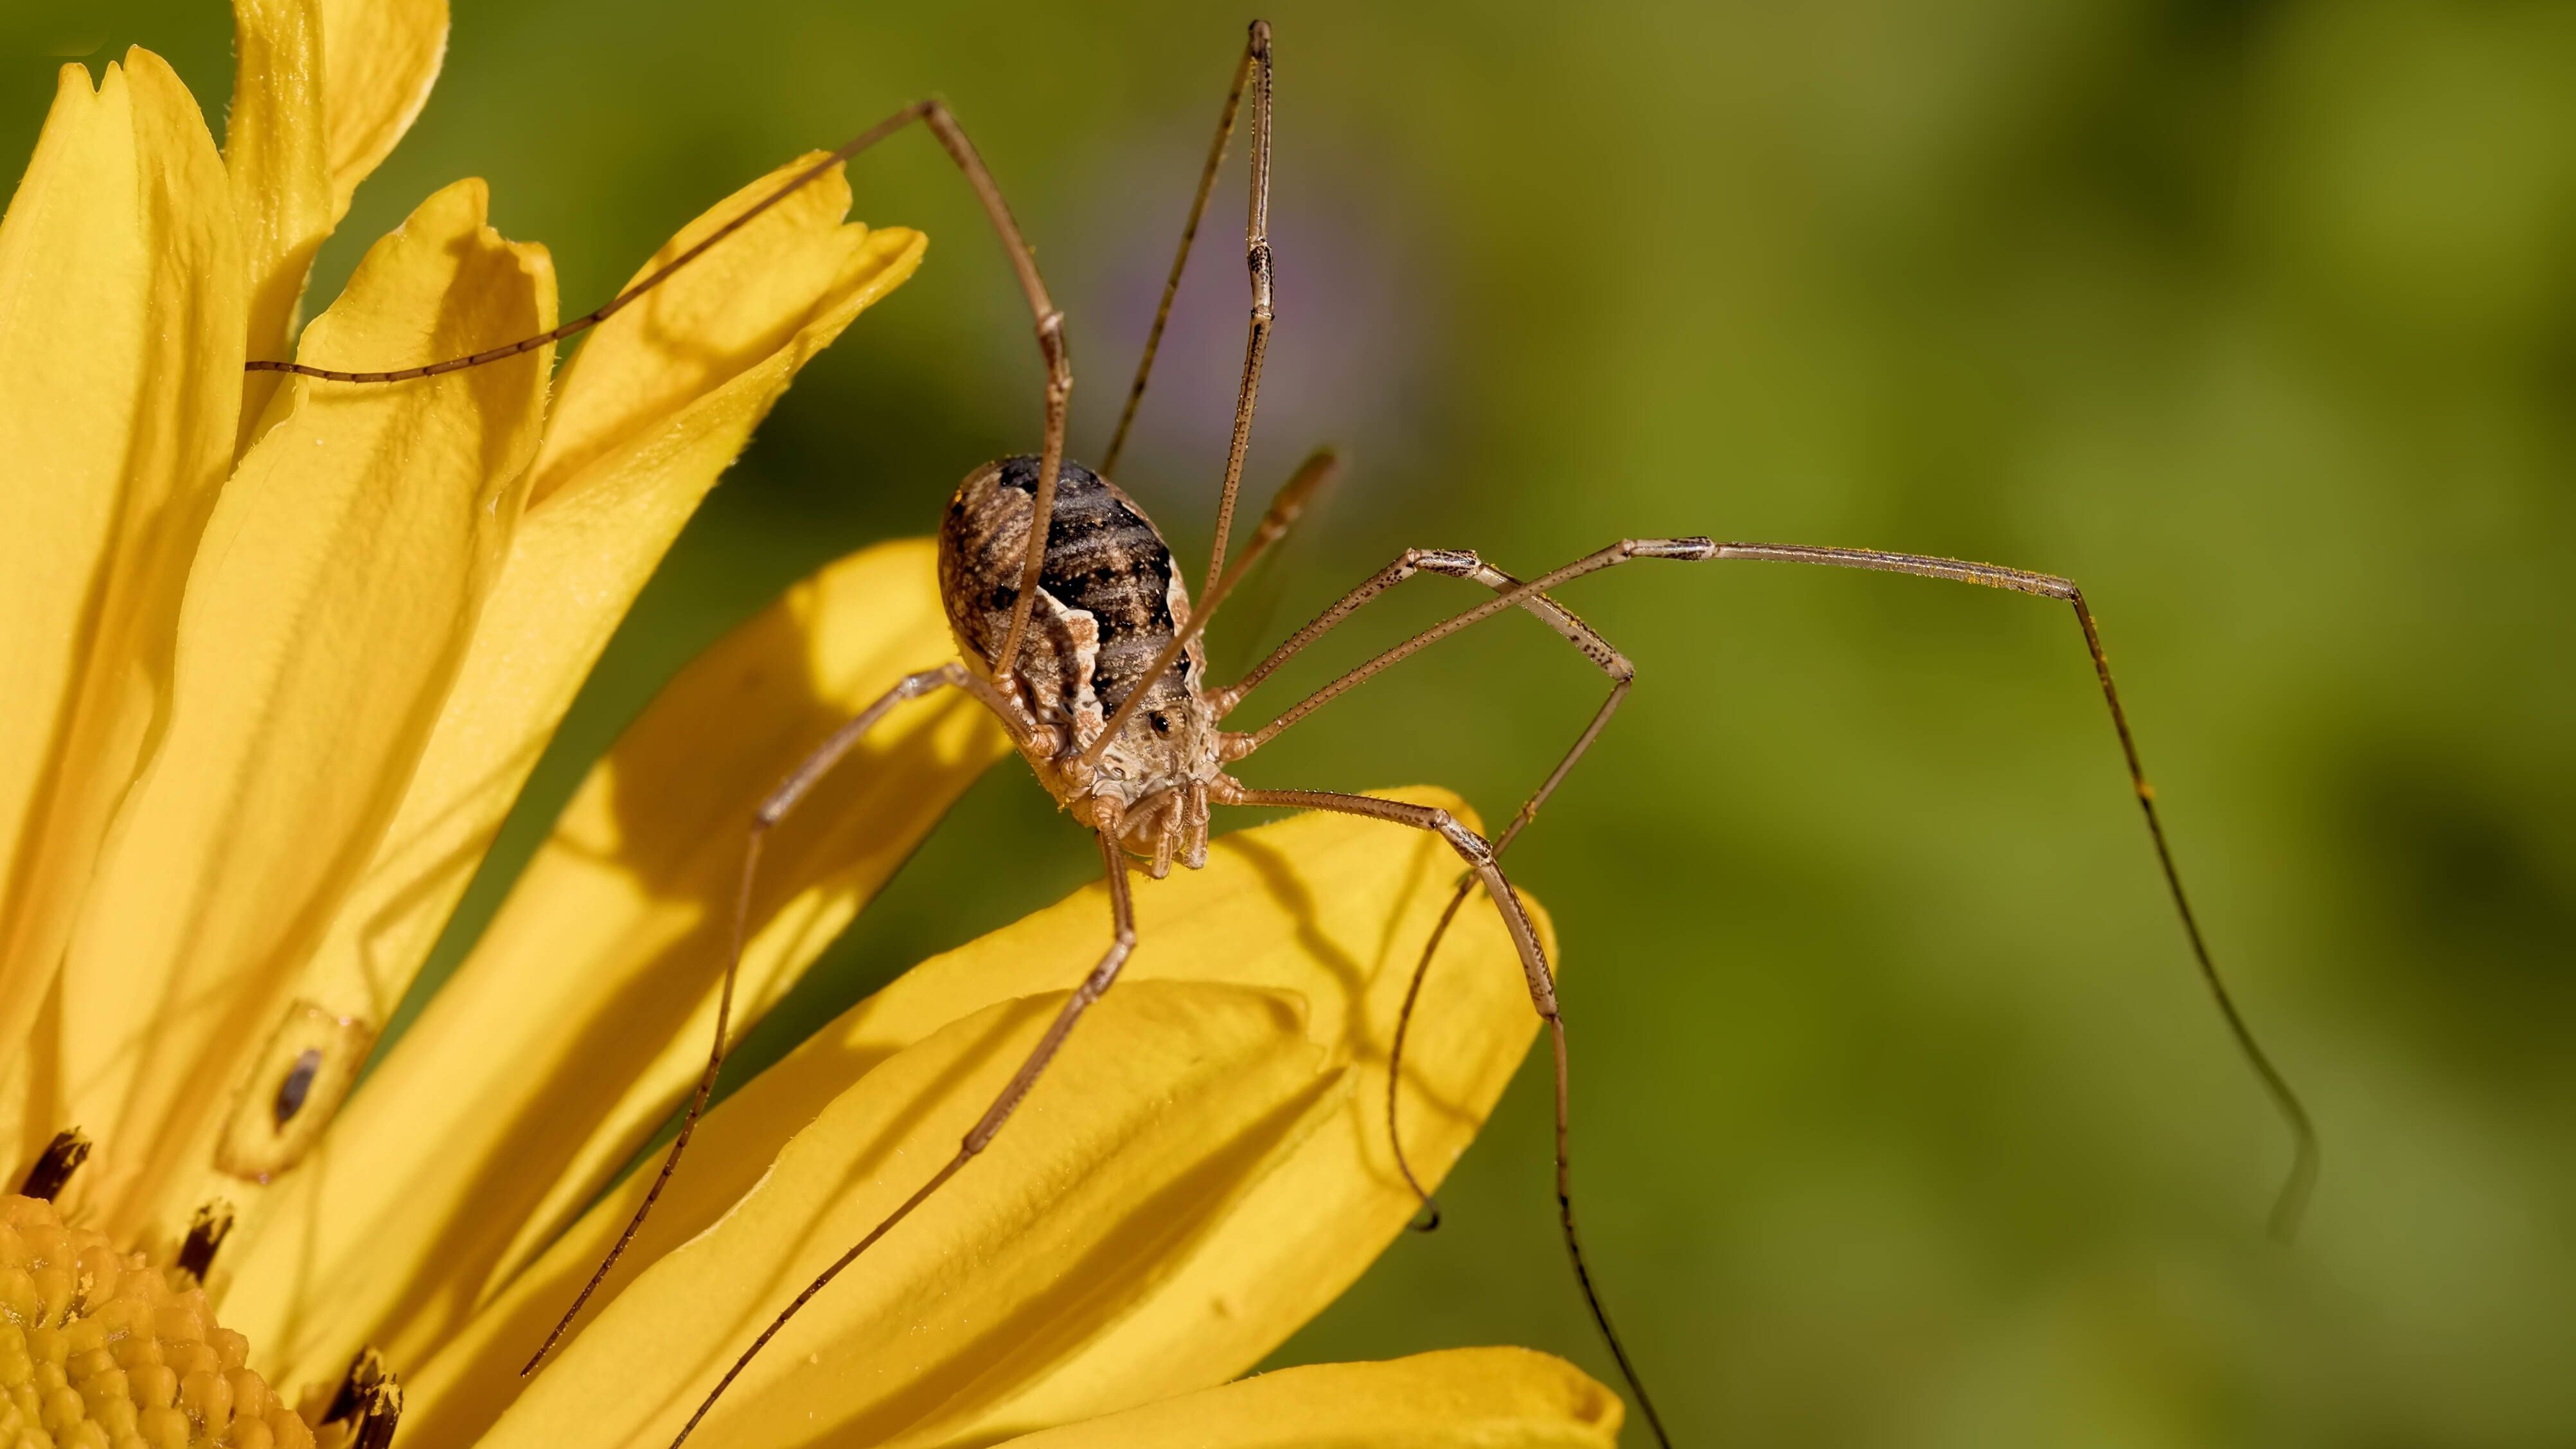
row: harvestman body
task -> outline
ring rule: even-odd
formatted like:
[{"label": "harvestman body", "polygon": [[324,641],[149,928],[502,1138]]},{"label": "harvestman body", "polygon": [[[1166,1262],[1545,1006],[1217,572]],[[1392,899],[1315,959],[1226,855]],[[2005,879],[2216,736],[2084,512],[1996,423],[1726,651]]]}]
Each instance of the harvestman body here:
[{"label": "harvestman body", "polygon": [[[994,713],[1048,792],[1097,838],[1109,885],[1113,939],[1032,1051],[944,1166],[785,1307],[719,1380],[673,1442],[685,1440],[748,1363],[807,1301],[967,1164],[1000,1132],[1090,1005],[1111,987],[1136,942],[1128,873],[1138,861],[1153,878],[1206,861],[1211,805],[1294,807],[1358,815],[1438,834],[1467,867],[1417,966],[1393,1042],[1387,1120],[1399,1168],[1432,1208],[1405,1158],[1394,1105],[1406,1030],[1439,939],[1479,885],[1501,915],[1550,1038],[1556,1078],[1556,1183],[1562,1231],[1587,1303],[1659,1444],[1671,1442],[1590,1280],[1575,1231],[1568,1166],[1567,1039],[1543,949],[1497,860],[1602,731],[1634,679],[1630,661],[1546,592],[1569,580],[1636,560],[1793,562],[1904,573],[2037,595],[2071,605],[2084,636],[2164,878],[2191,950],[2235,1040],[2294,1132],[2296,1157],[2271,1219],[2278,1236],[2293,1229],[2316,1170],[2315,1136],[2297,1099],[2256,1043],[2220,979],[2185,898],[2088,606],[2070,580],[1995,565],[1870,550],[1716,542],[1707,538],[1625,540],[1524,582],[1464,551],[1410,549],[1285,641],[1240,682],[1212,689],[1201,638],[1207,623],[1255,559],[1286,533],[1339,464],[1328,451],[1315,454],[1283,485],[1230,570],[1226,551],[1274,312],[1267,232],[1271,98],[1270,27],[1252,23],[1135,379],[1099,473],[1063,457],[1072,373],[1062,319],[990,173],[944,104],[918,102],[863,133],[596,311],[538,336],[439,363],[370,374],[256,360],[248,367],[343,382],[384,383],[434,376],[522,354],[595,326],[800,187],[906,125],[923,122],[962,170],[998,234],[1028,301],[1045,370],[1043,448],[974,470],[950,499],[938,538],[939,585],[960,660],[906,678],[838,731],[762,804],[750,828],[712,1051],[679,1133],[636,1217],[527,1367],[541,1364],[640,1227],[684,1153],[722,1063],[747,907],[766,835],[874,725],[903,703],[946,688],[965,691]],[[1605,673],[1611,690],[1573,745],[1501,832],[1489,841],[1439,809],[1357,794],[1248,787],[1226,771],[1332,698],[1438,640],[1514,607],[1534,614]],[[1140,509],[1109,480],[1145,388],[1189,251],[1247,90],[1253,112],[1246,256],[1253,291],[1247,345],[1207,576],[1195,610],[1168,544]],[[1254,731],[1227,731],[1223,720],[1278,667],[1380,595],[1422,572],[1474,581],[1494,596],[1367,661]]]}]

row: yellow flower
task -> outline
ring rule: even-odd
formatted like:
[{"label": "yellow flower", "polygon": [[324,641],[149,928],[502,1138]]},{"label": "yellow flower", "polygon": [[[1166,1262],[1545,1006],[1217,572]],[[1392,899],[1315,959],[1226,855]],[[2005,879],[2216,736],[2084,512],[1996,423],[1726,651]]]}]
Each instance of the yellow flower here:
[{"label": "yellow flower", "polygon": [[[441,0],[238,0],[237,90],[221,154],[178,77],[139,48],[97,82],[71,66],[0,232],[0,446],[15,505],[0,550],[0,1163],[23,1165],[71,1125],[97,1143],[55,1203],[0,1202],[0,1441],[300,1444],[366,1346],[406,1383],[403,1446],[664,1443],[769,1316],[949,1152],[1103,942],[1101,887],[911,971],[717,1108],[650,1224],[556,1359],[531,1381],[516,1372],[644,1192],[623,1170],[683,1100],[705,1048],[742,833],[754,802],[843,719],[902,675],[951,657],[926,543],[887,544],[829,566],[684,670],[591,773],[472,956],[354,1096],[354,1081],[590,663],[679,527],[804,361],[919,264],[918,234],[850,225],[838,173],[777,207],[603,327],[550,388],[551,350],[432,380],[366,387],[243,373],[256,356],[356,369],[423,363],[544,330],[557,320],[546,254],[490,230],[478,181],[445,188],[370,250],[338,302],[298,331],[311,256],[424,102],[445,41]],[[1018,1117],[986,1154],[792,1323],[701,1428],[695,1443],[1400,1444],[1609,1444],[1617,1398],[1556,1359],[1500,1348],[1235,1379],[1350,1283],[1413,1211],[1383,1129],[1387,1045],[1413,960],[1455,871],[1436,838],[1321,816],[1228,836],[1203,870],[1138,892],[1139,951]],[[775,1003],[1005,744],[969,702],[903,711],[773,836],[743,972],[741,1020]],[[1445,1173],[1492,1106],[1536,1029],[1499,923],[1471,914],[1446,953],[1438,1003],[1407,1042],[1408,1148],[1417,1167]],[[712,209],[662,250],[666,259],[775,188],[784,168]],[[233,1221],[205,1271],[189,1226]]]},{"label": "yellow flower", "polygon": [[[438,0],[242,0],[235,102],[220,156],[192,99],[163,60],[137,49],[98,81],[71,65],[0,232],[0,447],[13,489],[12,522],[0,541],[0,1043],[0,1137],[21,1161],[61,1122],[80,1122],[100,1144],[80,1187],[94,1225],[130,1242],[170,1244],[218,1179],[268,1176],[297,1150],[224,1115],[265,1052],[321,1050],[311,1120],[322,1121],[409,980],[590,663],[672,537],[800,365],[919,263],[919,235],[842,224],[848,194],[837,176],[762,217],[699,266],[602,327],[549,395],[546,353],[423,383],[368,388],[243,374],[245,357],[282,355],[312,251],[423,102],[446,36]],[[482,183],[446,187],[368,252],[341,299],[301,333],[303,361],[422,361],[530,334],[556,321],[551,268],[541,247],[507,242],[486,225]],[[757,183],[684,231],[666,255],[767,192]]]}]

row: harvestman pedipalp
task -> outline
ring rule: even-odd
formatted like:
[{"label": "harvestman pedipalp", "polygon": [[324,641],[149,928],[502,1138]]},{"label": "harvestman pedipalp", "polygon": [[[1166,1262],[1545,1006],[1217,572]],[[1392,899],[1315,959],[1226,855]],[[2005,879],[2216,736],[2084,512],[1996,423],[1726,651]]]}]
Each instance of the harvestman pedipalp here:
[{"label": "harvestman pedipalp", "polygon": [[[1467,867],[1418,961],[1392,1043],[1387,1121],[1397,1164],[1436,1224],[1438,1212],[1404,1156],[1395,1100],[1405,1036],[1436,948],[1466,898],[1481,885],[1501,916],[1550,1039],[1555,1081],[1555,1178],[1561,1230],[1586,1302],[1658,1443],[1671,1442],[1593,1284],[1575,1228],[1570,1182],[1567,1038],[1538,934],[1497,864],[1622,704],[1636,673],[1630,660],[1547,592],[1578,577],[1638,560],[1791,562],[1902,573],[2032,594],[2073,607],[2170,895],[2197,965],[2237,1044],[2290,1125],[2297,1151],[2271,1217],[2276,1236],[2293,1230],[2316,1172],[2316,1136],[2298,1099],[2258,1045],[2220,978],[2186,898],[2088,605],[2070,580],[1992,565],[1893,552],[1684,539],[1628,539],[1525,581],[1489,566],[1470,551],[1410,549],[1300,629],[1234,686],[1210,690],[1202,634],[1215,611],[1339,467],[1329,450],[1312,455],[1282,487],[1230,568],[1226,554],[1274,310],[1268,232],[1272,67],[1269,26],[1256,20],[1238,64],[1137,372],[1099,474],[1063,457],[1072,373],[1062,318],[990,172],[944,103],[926,100],[898,111],[817,162],[592,313],[533,337],[433,364],[379,372],[340,371],[272,360],[248,367],[346,383],[389,383],[436,376],[523,354],[596,326],[801,187],[909,124],[924,124],[964,174],[1001,241],[1032,314],[1045,373],[1042,451],[989,463],[969,476],[951,500],[939,537],[940,589],[961,659],[905,678],[839,730],[764,801],[750,824],[710,1056],[656,1179],[617,1243],[523,1371],[541,1365],[635,1236],[685,1152],[723,1062],[751,893],[767,833],[884,717],[902,703],[945,689],[963,690],[995,714],[1047,790],[1097,837],[1109,888],[1113,941],[946,1164],[785,1306],[709,1392],[672,1443],[685,1440],[737,1376],[805,1303],[962,1169],[1001,1131],[1089,1006],[1111,987],[1136,942],[1128,873],[1138,857],[1151,877],[1205,863],[1211,804],[1308,808],[1378,819],[1440,835]],[[1539,618],[1607,676],[1611,689],[1572,745],[1502,831],[1488,842],[1443,810],[1364,795],[1244,786],[1225,770],[1345,691],[1438,640],[1515,607]],[[1195,611],[1162,535],[1105,475],[1124,449],[1198,228],[1247,93],[1252,112],[1246,254],[1252,293],[1247,342],[1207,575]],[[1376,598],[1422,572],[1474,581],[1493,596],[1366,661],[1250,733],[1223,730],[1222,721],[1273,672]]]}]

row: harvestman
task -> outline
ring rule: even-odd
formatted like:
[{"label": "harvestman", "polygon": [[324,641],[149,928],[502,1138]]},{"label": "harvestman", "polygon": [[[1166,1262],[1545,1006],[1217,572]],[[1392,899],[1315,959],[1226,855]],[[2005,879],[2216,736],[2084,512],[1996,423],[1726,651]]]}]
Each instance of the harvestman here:
[{"label": "harvestman", "polygon": [[[1467,550],[1411,549],[1340,599],[1230,688],[1208,688],[1203,630],[1253,562],[1283,536],[1338,465],[1329,451],[1316,453],[1284,484],[1230,569],[1226,554],[1273,315],[1272,255],[1267,237],[1272,77],[1269,25],[1251,25],[1135,377],[1099,473],[1063,457],[1072,372],[1062,318],[991,174],[949,110],[936,99],[905,107],[825,157],[597,310],[532,338],[434,364],[366,374],[261,360],[248,367],[347,383],[387,383],[442,375],[529,352],[596,326],[787,196],[905,126],[923,123],[961,170],[998,235],[1031,311],[1045,373],[1042,451],[983,465],[952,496],[939,536],[939,587],[961,660],[906,677],[837,732],[764,801],[750,826],[710,1058],[654,1185],[605,1261],[526,1367],[540,1365],[640,1228],[685,1150],[722,1064],[748,905],[766,834],[883,718],[902,703],[949,688],[966,692],[997,717],[1049,793],[1096,834],[1109,888],[1113,941],[947,1164],[793,1299],[730,1367],[672,1442],[685,1440],[733,1380],[806,1302],[988,1146],[1038,1080],[1087,1008],[1112,986],[1136,942],[1128,874],[1137,858],[1151,877],[1205,864],[1211,805],[1297,807],[1356,815],[1432,832],[1467,866],[1417,965],[1392,1044],[1387,1118],[1398,1164],[1436,1224],[1438,1212],[1402,1154],[1395,1095],[1406,1031],[1440,937],[1479,884],[1500,913],[1551,1041],[1555,1087],[1555,1178],[1561,1229],[1586,1302],[1659,1444],[1670,1442],[1592,1283],[1575,1230],[1568,1160],[1567,1038],[1538,936],[1497,863],[1624,701],[1635,672],[1630,660],[1546,592],[1579,577],[1638,560],[1792,562],[1903,573],[2038,595],[2073,607],[2166,883],[2195,961],[2237,1044],[2293,1130],[2297,1155],[2271,1215],[2277,1236],[2293,1230],[2316,1170],[2316,1137],[2298,1099],[2256,1042],[2219,976],[2185,896],[2088,606],[2070,580],[1996,565],[1881,551],[1676,538],[1624,540],[1526,581],[1498,571]],[[1247,787],[1225,771],[1346,690],[1440,639],[1515,607],[1537,616],[1605,674],[1611,688],[1573,745],[1500,833],[1488,841],[1440,809],[1359,794]],[[1247,90],[1252,118],[1246,254],[1252,293],[1247,344],[1208,568],[1195,611],[1164,538],[1109,479],[1137,412],[1183,271]],[[1421,572],[1482,584],[1494,597],[1388,649],[1249,733],[1220,727],[1244,698],[1283,664],[1376,598]]]}]

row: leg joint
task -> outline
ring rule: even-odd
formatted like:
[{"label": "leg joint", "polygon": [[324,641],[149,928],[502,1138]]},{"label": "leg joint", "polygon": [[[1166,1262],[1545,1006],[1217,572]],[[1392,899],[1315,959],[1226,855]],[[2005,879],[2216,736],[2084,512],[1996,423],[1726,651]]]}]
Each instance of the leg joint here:
[{"label": "leg joint", "polygon": [[1050,406],[1061,407],[1069,394],[1073,381],[1069,352],[1064,333],[1064,317],[1060,310],[1051,308],[1037,320],[1035,331],[1048,377],[1047,392]]},{"label": "leg joint", "polygon": [[1491,850],[1484,838],[1467,828],[1445,809],[1433,809],[1427,818],[1431,827],[1449,841],[1462,857],[1475,865],[1485,865],[1492,860]]}]

